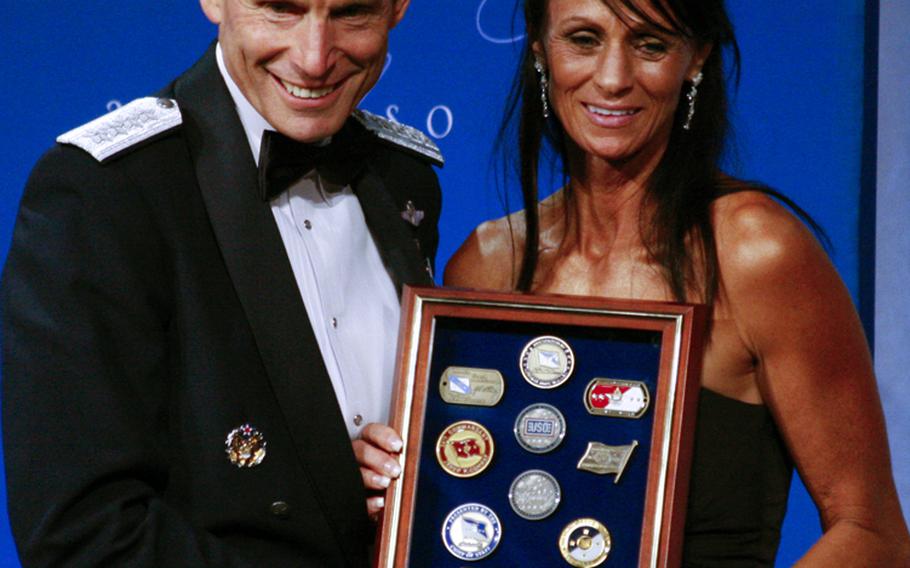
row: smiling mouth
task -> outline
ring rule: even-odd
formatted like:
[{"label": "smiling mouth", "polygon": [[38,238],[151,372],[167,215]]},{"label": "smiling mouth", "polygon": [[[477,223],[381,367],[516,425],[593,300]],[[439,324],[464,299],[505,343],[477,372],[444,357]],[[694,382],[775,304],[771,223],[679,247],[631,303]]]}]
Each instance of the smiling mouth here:
[{"label": "smiling mouth", "polygon": [[638,112],[638,109],[633,109],[613,110],[595,106],[587,103],[586,107],[589,111],[597,115],[613,117],[630,116]]},{"label": "smiling mouth", "polygon": [[295,85],[280,78],[280,82],[286,91],[291,95],[297,98],[304,99],[316,99],[324,97],[332,92],[337,88],[338,84],[321,88],[311,89]]}]

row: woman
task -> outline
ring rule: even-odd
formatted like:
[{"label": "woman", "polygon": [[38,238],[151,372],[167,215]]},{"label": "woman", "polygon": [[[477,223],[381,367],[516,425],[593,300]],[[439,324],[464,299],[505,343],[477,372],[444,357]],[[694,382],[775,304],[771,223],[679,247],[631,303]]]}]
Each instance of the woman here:
[{"label": "woman", "polygon": [[[519,129],[524,212],[480,225],[450,261],[444,278],[447,285],[485,289],[702,302],[710,306],[712,317],[704,364],[684,554],[686,566],[733,566],[773,565],[794,462],[820,511],[825,534],[799,564],[807,566],[910,566],[910,541],[892,480],[884,425],[868,350],[849,295],[812,233],[764,190],[724,176],[716,169],[726,126],[722,49],[737,47],[721,0],[525,0],[528,44],[522,66]],[[553,195],[537,204],[537,167],[544,137],[561,157],[568,183]]]}]

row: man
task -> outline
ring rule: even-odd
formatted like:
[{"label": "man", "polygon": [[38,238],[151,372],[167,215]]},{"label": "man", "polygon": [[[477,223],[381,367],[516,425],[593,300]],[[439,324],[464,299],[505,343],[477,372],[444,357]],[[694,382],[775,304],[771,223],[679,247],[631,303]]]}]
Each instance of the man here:
[{"label": "man", "polygon": [[382,72],[389,31],[403,18],[409,0],[201,0],[204,13],[219,26],[218,43],[159,96],[142,99],[64,135],[36,167],[24,194],[4,279],[4,438],[12,528],[24,566],[238,567],[365,566],[372,534],[363,487],[380,488],[398,471],[388,453],[401,446],[390,429],[373,424],[357,450],[365,467],[360,471],[351,444],[367,423],[387,421],[398,317],[398,292],[404,283],[430,284],[440,198],[432,163],[442,163],[434,144],[415,131],[354,110]]}]

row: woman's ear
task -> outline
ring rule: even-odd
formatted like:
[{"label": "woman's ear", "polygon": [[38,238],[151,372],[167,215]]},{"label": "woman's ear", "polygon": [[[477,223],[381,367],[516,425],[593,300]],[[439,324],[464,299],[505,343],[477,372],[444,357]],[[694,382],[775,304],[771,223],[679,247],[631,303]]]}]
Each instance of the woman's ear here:
[{"label": "woman's ear", "polygon": [[536,61],[546,66],[546,59],[542,44],[540,40],[535,40],[531,45],[532,53]]},{"label": "woman's ear", "polygon": [[700,73],[705,62],[710,55],[713,48],[713,43],[708,42],[706,43],[697,45],[693,57],[686,75],[686,79],[690,81],[697,75]]}]

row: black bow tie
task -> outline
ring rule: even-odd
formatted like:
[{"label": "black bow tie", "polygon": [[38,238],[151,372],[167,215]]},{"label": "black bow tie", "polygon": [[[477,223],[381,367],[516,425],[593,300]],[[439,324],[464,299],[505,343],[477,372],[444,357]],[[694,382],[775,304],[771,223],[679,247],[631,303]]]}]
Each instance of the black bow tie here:
[{"label": "black bow tie", "polygon": [[320,145],[298,142],[274,131],[264,131],[260,152],[258,173],[260,197],[265,201],[270,200],[284,191],[305,174],[315,168],[323,179],[338,187],[343,187],[349,184],[364,166],[369,146],[369,133],[353,120],[348,120],[340,131],[334,135],[329,143]]}]

